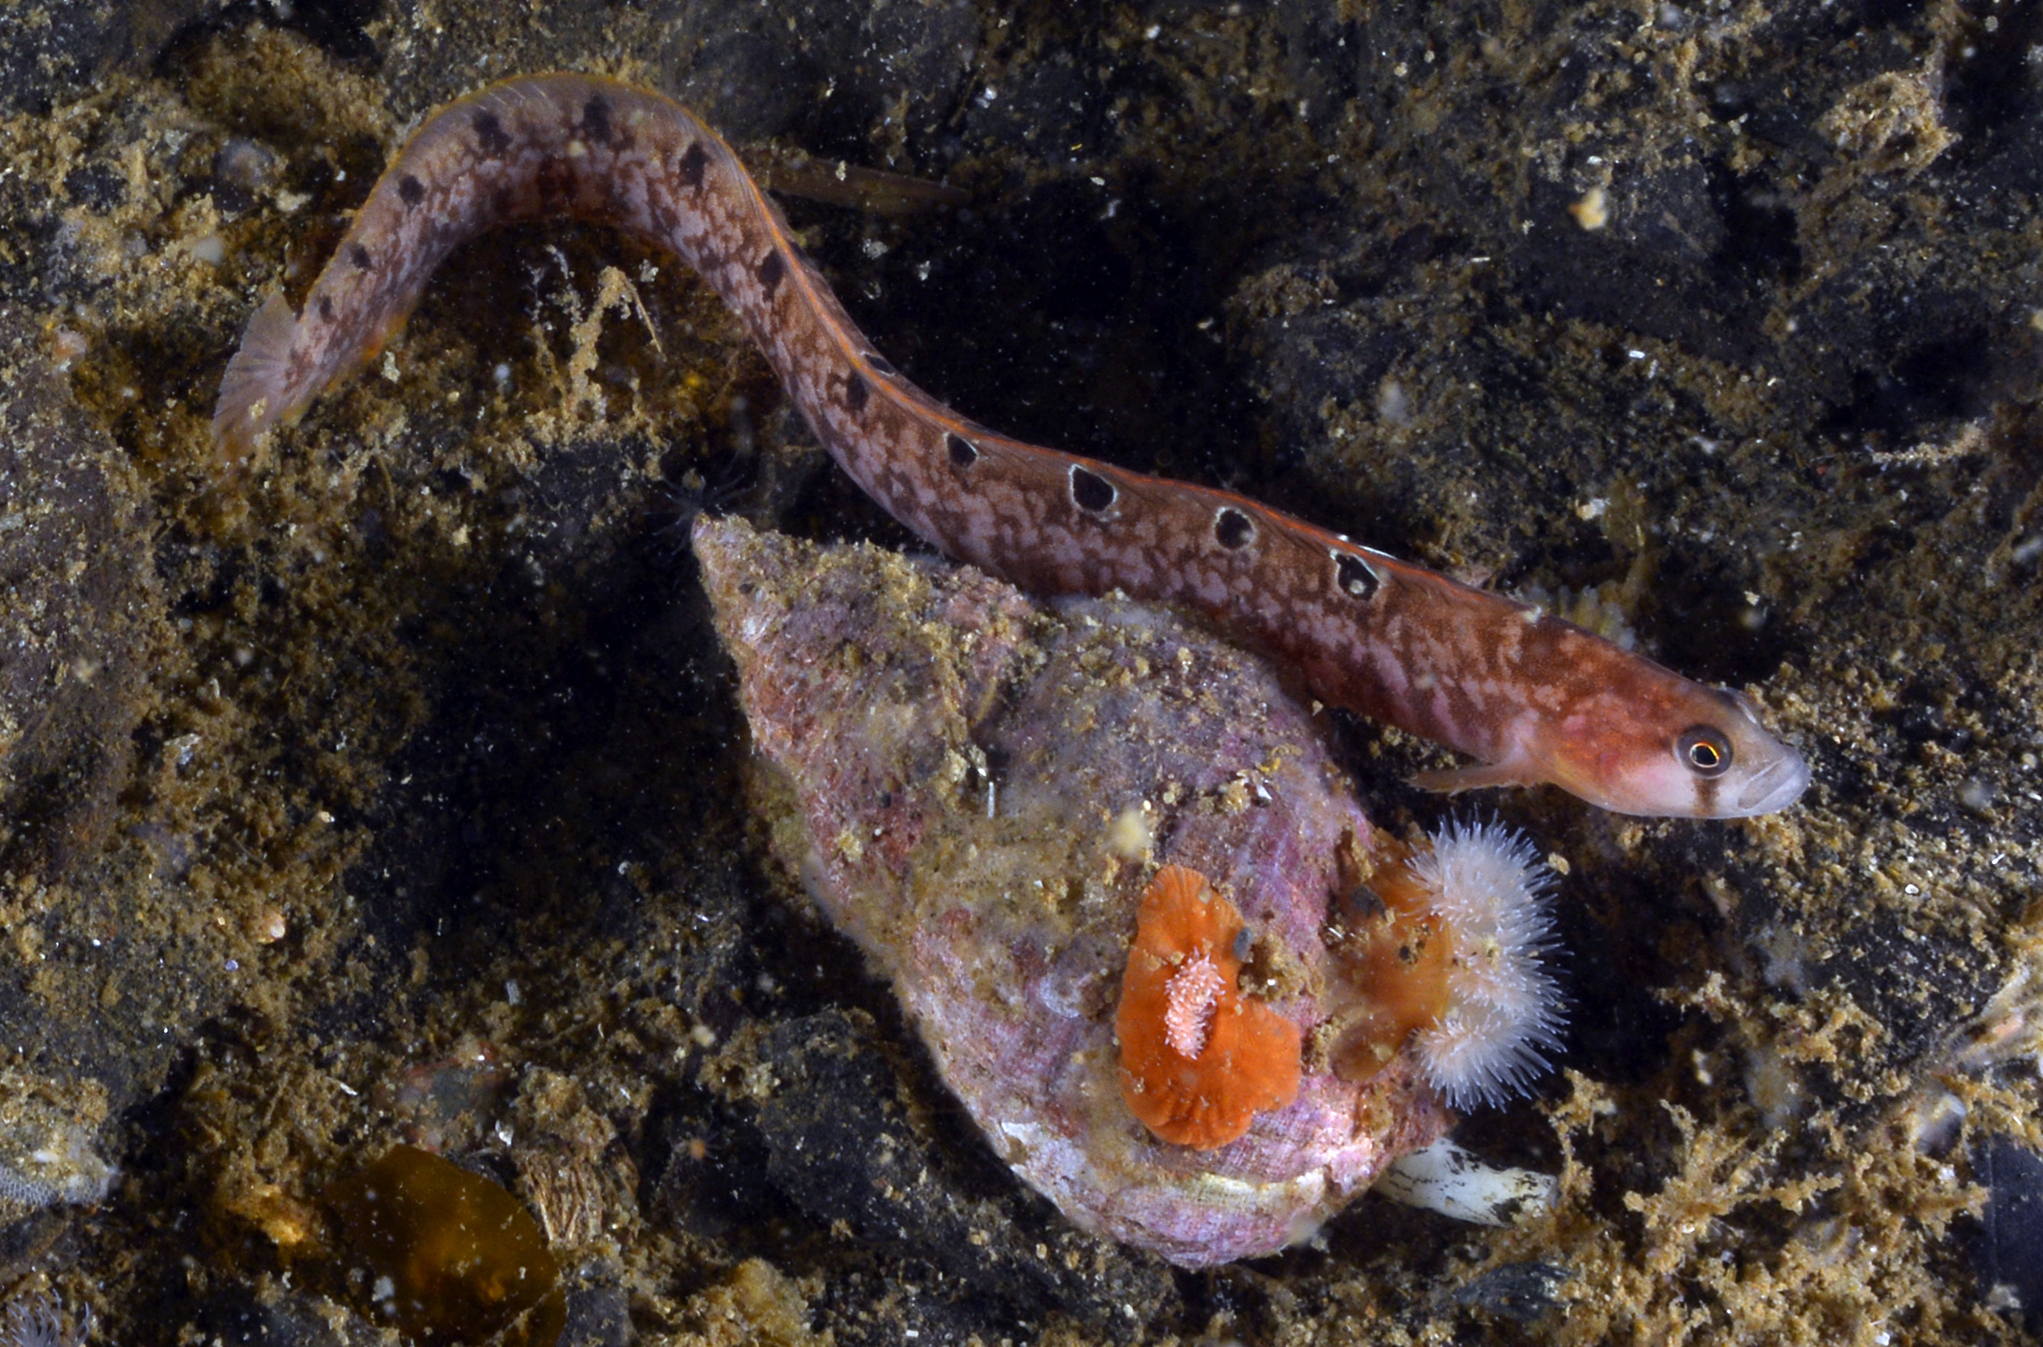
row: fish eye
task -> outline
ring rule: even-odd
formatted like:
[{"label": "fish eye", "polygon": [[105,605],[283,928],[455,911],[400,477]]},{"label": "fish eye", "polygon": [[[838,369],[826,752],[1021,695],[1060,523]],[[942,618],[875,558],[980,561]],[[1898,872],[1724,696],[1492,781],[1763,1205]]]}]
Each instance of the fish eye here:
[{"label": "fish eye", "polygon": [[1674,742],[1675,754],[1680,761],[1698,776],[1709,779],[1720,776],[1731,767],[1733,756],[1732,746],[1725,735],[1711,726],[1697,724],[1682,732]]}]

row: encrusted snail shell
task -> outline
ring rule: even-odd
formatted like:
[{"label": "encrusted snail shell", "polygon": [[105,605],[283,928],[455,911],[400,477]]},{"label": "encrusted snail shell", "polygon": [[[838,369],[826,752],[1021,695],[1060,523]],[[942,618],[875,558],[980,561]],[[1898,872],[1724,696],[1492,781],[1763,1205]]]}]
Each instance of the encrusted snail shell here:
[{"label": "encrusted snail shell", "polygon": [[[837,924],[859,942],[891,981],[947,1082],[1009,1165],[1078,1224],[1193,1268],[1268,1253],[1299,1239],[1376,1179],[1390,1160],[1438,1139],[1450,1119],[1402,1036],[1354,1071],[1355,979],[1334,966],[1346,932],[1338,910],[1374,863],[1372,829],[1312,721],[1261,661],[1160,610],[1107,599],[1039,606],[982,572],[860,547],[822,549],[706,517],[694,532],[719,631],[739,668],[743,706],[780,810],[774,844]],[[1197,1121],[1160,1136],[1129,1106],[1151,1088],[1128,1035],[1144,1031],[1123,997],[1139,920],[1160,902],[1160,881],[1195,895],[1230,926],[1211,951],[1155,954],[1157,1060],[1185,1065],[1223,1037],[1217,1014],[1268,1018],[1228,1041],[1296,1055],[1290,1074],[1229,1070],[1203,1092],[1247,1080],[1252,1101],[1195,1100],[1189,1110],[1239,1116],[1239,1135]]]}]

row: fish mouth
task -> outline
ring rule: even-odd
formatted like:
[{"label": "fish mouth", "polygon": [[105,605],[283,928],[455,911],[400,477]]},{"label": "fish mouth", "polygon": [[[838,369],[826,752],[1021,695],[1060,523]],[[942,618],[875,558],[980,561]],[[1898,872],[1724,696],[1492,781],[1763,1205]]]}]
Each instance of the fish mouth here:
[{"label": "fish mouth", "polygon": [[1811,780],[1811,769],[1798,751],[1782,742],[1778,747],[1778,756],[1748,779],[1733,801],[1732,816],[1748,817],[1780,811],[1794,804],[1805,791]]}]

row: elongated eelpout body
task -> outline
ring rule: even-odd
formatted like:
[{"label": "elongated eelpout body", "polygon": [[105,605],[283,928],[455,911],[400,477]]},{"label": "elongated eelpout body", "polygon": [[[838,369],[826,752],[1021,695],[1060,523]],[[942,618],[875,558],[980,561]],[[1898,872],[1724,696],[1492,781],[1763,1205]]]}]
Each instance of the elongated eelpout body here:
[{"label": "elongated eelpout body", "polygon": [[1426,776],[1440,789],[1552,782],[1595,804],[1623,813],[1707,817],[1764,814],[1795,802],[1809,779],[1798,753],[1764,729],[1745,698],[1698,684],[1524,604],[1456,583],[1229,493],[1149,477],[1003,437],[960,417],[911,384],[869,347],[730,148],[687,110],[663,96],[583,74],[508,79],[447,106],[424,123],[383,175],[297,314],[273,295],[253,317],[223,380],[214,428],[227,456],[242,457],[264,431],[295,418],[321,390],[371,357],[407,316],[432,271],[460,241],[504,222],[554,215],[611,223],[669,248],[705,277],[750,329],[815,432],[848,474],[900,521],[939,548],[1040,593],[1111,591],[1186,605],[1254,647],[1295,665],[1316,696],[1465,751],[1484,765]]}]

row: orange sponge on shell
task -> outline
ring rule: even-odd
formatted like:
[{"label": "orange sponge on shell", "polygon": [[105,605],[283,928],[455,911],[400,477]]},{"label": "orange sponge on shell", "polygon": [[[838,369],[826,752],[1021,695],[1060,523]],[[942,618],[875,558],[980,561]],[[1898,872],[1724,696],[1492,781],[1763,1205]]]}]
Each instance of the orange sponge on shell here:
[{"label": "orange sponge on shell", "polygon": [[1296,1098],[1300,1080],[1301,1035],[1297,1026],[1260,1001],[1242,995],[1237,984],[1247,945],[1241,914],[1195,870],[1167,865],[1154,876],[1143,897],[1116,1020],[1122,1094],[1132,1113],[1163,1141],[1203,1150],[1216,1149],[1244,1135],[1256,1113],[1283,1107]]}]

